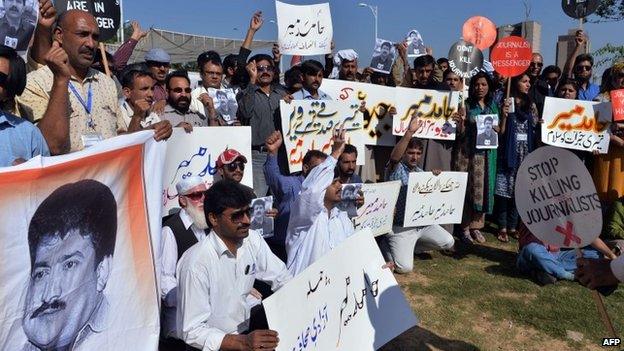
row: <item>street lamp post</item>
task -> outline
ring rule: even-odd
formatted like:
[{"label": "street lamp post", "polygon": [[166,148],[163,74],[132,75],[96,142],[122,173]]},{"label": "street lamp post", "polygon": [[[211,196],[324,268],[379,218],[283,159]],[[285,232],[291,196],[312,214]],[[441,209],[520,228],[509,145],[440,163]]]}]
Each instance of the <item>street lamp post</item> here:
[{"label": "street lamp post", "polygon": [[378,6],[374,6],[361,2],[363,3],[358,3],[358,6],[361,7],[366,7],[370,9],[374,17],[375,38],[376,40],[378,37]]}]

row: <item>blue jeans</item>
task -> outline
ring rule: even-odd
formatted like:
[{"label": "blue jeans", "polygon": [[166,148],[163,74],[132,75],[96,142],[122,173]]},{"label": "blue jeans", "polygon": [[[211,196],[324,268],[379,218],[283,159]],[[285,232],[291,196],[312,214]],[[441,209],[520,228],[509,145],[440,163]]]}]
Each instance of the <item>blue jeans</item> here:
[{"label": "blue jeans", "polygon": [[506,229],[509,231],[516,231],[518,224],[518,213],[514,198],[508,198],[501,196],[496,195],[495,209],[497,210],[497,223],[499,227],[499,230]]},{"label": "blue jeans", "polygon": [[253,183],[253,187],[255,194],[259,197],[263,197],[267,195],[268,189],[264,173],[264,165],[266,161],[267,157],[267,152],[261,152],[256,150],[252,150],[252,163]]},{"label": "blue jeans", "polygon": [[[550,274],[559,279],[573,280],[576,267],[576,250],[567,250],[556,252],[549,252],[545,246],[537,243],[531,243],[522,248],[518,255],[516,265],[519,270],[524,273],[528,273],[533,269],[538,269]],[[583,257],[593,259],[601,258],[601,254],[593,248],[585,248],[583,251]]]}]

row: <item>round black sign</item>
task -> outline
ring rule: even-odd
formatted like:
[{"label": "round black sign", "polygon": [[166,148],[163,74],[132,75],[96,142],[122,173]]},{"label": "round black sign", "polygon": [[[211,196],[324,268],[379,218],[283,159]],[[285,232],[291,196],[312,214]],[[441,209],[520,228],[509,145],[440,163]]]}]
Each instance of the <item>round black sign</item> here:
[{"label": "round black sign", "polygon": [[456,74],[464,78],[470,78],[477,74],[481,69],[483,65],[483,55],[481,51],[471,43],[461,40],[452,45],[449,51],[448,57],[449,63],[449,68]]},{"label": "round black sign", "polygon": [[562,0],[562,8],[565,13],[570,17],[578,19],[583,18],[590,15],[596,11],[600,3],[600,0]]},{"label": "round black sign", "polygon": [[119,0],[55,0],[55,8],[59,14],[70,10],[75,9],[90,12],[95,18],[100,31],[100,41],[105,41],[112,38],[116,35],[120,25],[121,12]]}]

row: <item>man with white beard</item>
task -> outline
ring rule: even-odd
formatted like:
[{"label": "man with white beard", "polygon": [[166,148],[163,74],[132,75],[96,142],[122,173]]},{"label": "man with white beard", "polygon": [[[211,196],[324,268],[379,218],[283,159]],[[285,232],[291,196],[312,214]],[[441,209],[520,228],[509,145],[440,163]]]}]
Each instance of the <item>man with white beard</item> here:
[{"label": "man with white beard", "polygon": [[176,306],[177,284],[176,270],[177,262],[186,250],[206,237],[208,233],[208,227],[204,212],[204,194],[207,189],[204,180],[196,175],[182,180],[176,184],[179,204],[181,208],[180,212],[164,222],[162,229],[160,272],[161,276],[160,291],[162,301],[161,340],[161,347],[167,349],[181,346],[184,350],[184,342],[178,339],[176,333]]}]

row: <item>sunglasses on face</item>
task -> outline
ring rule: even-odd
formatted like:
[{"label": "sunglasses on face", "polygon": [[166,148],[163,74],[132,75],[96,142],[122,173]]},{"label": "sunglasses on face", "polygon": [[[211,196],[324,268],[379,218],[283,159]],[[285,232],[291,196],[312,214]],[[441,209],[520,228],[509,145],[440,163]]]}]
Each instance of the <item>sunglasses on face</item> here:
[{"label": "sunglasses on face", "polygon": [[204,192],[202,191],[199,191],[184,195],[182,195],[193,201],[198,201],[203,200],[204,196]]},{"label": "sunglasses on face", "polygon": [[176,93],[180,93],[184,92],[187,93],[191,93],[192,89],[190,88],[182,88],[179,87],[171,89],[171,90]]},{"label": "sunglasses on face", "polygon": [[274,69],[270,66],[257,66],[257,71],[260,72],[270,72]]},{"label": "sunglasses on face", "polygon": [[576,70],[579,71],[590,71],[592,70],[592,66],[586,65],[578,65],[577,67],[576,65]]},{"label": "sunglasses on face", "polygon": [[243,172],[245,168],[245,164],[242,162],[234,162],[226,165],[225,166],[229,172],[233,172],[239,169]]},{"label": "sunglasses on face", "polygon": [[170,68],[170,64],[168,63],[159,62],[153,61],[149,61],[147,62],[148,66],[152,67],[161,68]]},{"label": "sunglasses on face", "polygon": [[535,67],[543,67],[543,63],[539,62],[532,62],[531,61],[530,66]]},{"label": "sunglasses on face", "polygon": [[247,207],[242,209],[234,211],[229,216],[231,221],[235,223],[239,223],[243,220],[246,215],[248,219],[252,217],[253,212],[253,208]]}]

